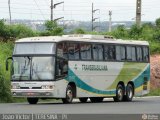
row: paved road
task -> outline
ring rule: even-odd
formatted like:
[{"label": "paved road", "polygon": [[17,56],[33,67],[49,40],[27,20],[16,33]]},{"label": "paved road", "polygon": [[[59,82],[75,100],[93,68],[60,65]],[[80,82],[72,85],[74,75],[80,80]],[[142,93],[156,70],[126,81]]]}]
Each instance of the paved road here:
[{"label": "paved road", "polygon": [[155,97],[151,98],[134,98],[133,102],[121,102],[119,103],[115,102],[111,99],[104,100],[102,103],[89,103],[91,102],[85,103],[75,102],[72,104],[62,104],[61,102],[57,103],[52,102],[44,103],[39,103],[36,105],[30,105],[27,103],[16,103],[4,104],[0,104],[0,113],[42,113],[47,113],[66,114],[84,114],[82,113],[89,114],[145,114],[143,113],[152,114],[160,114],[160,97]]}]

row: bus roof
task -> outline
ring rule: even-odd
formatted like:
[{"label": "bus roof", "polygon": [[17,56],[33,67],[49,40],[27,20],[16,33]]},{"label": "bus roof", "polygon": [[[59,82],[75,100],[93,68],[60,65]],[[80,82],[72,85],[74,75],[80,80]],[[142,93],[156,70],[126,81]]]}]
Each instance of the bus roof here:
[{"label": "bus roof", "polygon": [[147,41],[143,41],[131,40],[113,39],[113,37],[101,35],[64,35],[62,36],[55,36],[39,37],[33,37],[20,39],[15,42],[18,43],[23,43],[30,42],[28,43],[35,42],[55,42],[70,41],[84,42],[99,43],[104,43],[119,44],[124,44],[139,45],[147,45],[148,47],[149,43]]}]

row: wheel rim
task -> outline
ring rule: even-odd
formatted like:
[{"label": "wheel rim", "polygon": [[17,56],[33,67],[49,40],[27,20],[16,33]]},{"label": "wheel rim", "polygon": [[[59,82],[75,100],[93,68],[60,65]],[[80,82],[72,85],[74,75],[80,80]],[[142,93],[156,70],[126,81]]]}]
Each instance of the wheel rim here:
[{"label": "wheel rim", "polygon": [[132,98],[133,94],[132,88],[129,87],[128,93],[128,97],[131,98]]},{"label": "wheel rim", "polygon": [[123,96],[123,90],[122,89],[118,89],[118,99],[121,100],[122,100]]},{"label": "wheel rim", "polygon": [[67,90],[67,99],[70,103],[72,101],[73,97],[73,95],[72,90]]}]

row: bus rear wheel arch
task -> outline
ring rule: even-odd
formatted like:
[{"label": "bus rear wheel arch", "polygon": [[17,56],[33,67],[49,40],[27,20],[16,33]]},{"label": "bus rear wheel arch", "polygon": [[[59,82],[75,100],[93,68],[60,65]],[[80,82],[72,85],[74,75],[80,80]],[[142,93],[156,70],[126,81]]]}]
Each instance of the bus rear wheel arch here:
[{"label": "bus rear wheel arch", "polygon": [[27,98],[28,103],[31,104],[37,104],[39,99],[37,98]]},{"label": "bus rear wheel arch", "polygon": [[69,83],[66,89],[66,97],[64,98],[62,98],[62,102],[66,104],[71,103],[72,103],[74,97],[75,99],[76,95],[76,87],[75,83],[71,82],[73,83]]}]

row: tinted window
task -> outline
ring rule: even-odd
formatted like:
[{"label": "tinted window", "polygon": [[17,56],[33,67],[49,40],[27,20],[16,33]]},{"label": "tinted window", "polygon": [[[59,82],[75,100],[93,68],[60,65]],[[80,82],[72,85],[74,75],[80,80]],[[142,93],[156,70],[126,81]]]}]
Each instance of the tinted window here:
[{"label": "tinted window", "polygon": [[68,72],[68,62],[66,60],[62,59],[57,59],[56,64],[56,75],[57,79],[59,77],[61,77],[67,74]]},{"label": "tinted window", "polygon": [[68,52],[67,45],[64,43],[59,43],[57,46],[57,56],[65,58],[68,58],[68,54],[66,53],[68,53],[67,50]]},{"label": "tinted window", "polygon": [[116,46],[116,60],[119,60],[117,61],[121,60],[122,60],[122,61],[126,59],[126,53],[125,46]]},{"label": "tinted window", "polygon": [[132,47],[132,61],[136,61],[136,48],[134,47]]},{"label": "tinted window", "polygon": [[79,50],[80,52],[79,44],[74,44],[70,43],[72,44],[68,44],[68,55],[69,59],[74,59],[75,60],[79,59]]},{"label": "tinted window", "polygon": [[147,47],[143,47],[143,58],[145,62],[148,62],[149,60],[149,51]]},{"label": "tinted window", "polygon": [[80,51],[81,49],[81,59],[84,60],[90,60],[91,58],[91,45],[87,44],[81,44],[80,48],[81,46]]},{"label": "tinted window", "polygon": [[16,43],[13,54],[55,54],[55,44],[53,43],[24,43],[26,44],[22,43]]},{"label": "tinted window", "polygon": [[121,60],[125,60],[126,58],[126,53],[125,46],[121,46],[121,50],[120,48],[121,52]]},{"label": "tinted window", "polygon": [[93,59],[96,60],[103,60],[103,49],[102,45],[93,45]]},{"label": "tinted window", "polygon": [[67,59],[68,59],[68,47],[67,43],[64,43],[63,46],[63,57]]},{"label": "tinted window", "polygon": [[142,53],[142,48],[141,47],[137,47],[137,61],[142,61],[143,60]]},{"label": "tinted window", "polygon": [[104,54],[105,60],[115,60],[115,46],[111,45],[105,45],[104,48]]},{"label": "tinted window", "polygon": [[127,53],[127,60],[130,61],[136,61],[136,56],[135,47],[129,46],[126,47]]}]

